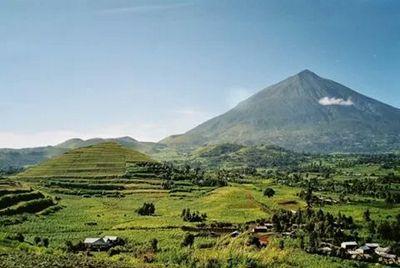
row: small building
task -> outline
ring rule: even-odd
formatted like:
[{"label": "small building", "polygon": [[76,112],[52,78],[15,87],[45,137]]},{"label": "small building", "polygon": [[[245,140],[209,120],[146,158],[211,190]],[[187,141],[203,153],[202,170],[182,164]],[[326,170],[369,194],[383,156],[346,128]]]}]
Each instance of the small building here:
[{"label": "small building", "polygon": [[230,234],[231,237],[236,237],[240,235],[240,232],[239,231],[235,231]]},{"label": "small building", "polygon": [[292,230],[294,231],[286,232],[282,232],[282,235],[285,236],[294,238],[296,235],[296,231]]},{"label": "small building", "polygon": [[377,247],[375,250],[375,251],[377,254],[382,253],[388,253],[390,252],[390,248],[388,247]]},{"label": "small building", "polygon": [[84,240],[84,244],[87,248],[91,249],[95,249],[98,250],[106,248],[107,244],[103,239],[104,238],[87,238]]},{"label": "small building", "polygon": [[262,236],[261,236],[257,239],[259,239],[260,246],[262,247],[266,247],[268,245],[269,241],[269,240],[268,236],[264,235]]},{"label": "small building", "polygon": [[358,246],[357,242],[353,241],[349,241],[347,242],[343,242],[341,243],[341,247],[347,250],[352,249],[358,248],[356,247]]},{"label": "small building", "polygon": [[321,247],[323,248],[319,248],[318,251],[320,253],[326,255],[330,255],[332,251],[333,250],[329,247]]},{"label": "small building", "polygon": [[255,233],[264,233],[269,231],[269,228],[265,226],[257,226],[253,228],[252,232]]},{"label": "small building", "polygon": [[263,225],[269,229],[272,229],[274,226],[274,224],[272,223],[266,223]]},{"label": "small building", "polygon": [[374,250],[378,248],[379,248],[379,244],[377,243],[367,243],[364,245],[372,249],[373,250]]},{"label": "small building", "polygon": [[362,254],[373,254],[374,252],[374,250],[369,247],[365,245],[355,250],[357,253]]},{"label": "small building", "polygon": [[396,260],[397,256],[393,254],[383,253],[378,253],[379,256],[384,259],[391,260]]},{"label": "small building", "polygon": [[121,239],[119,237],[115,236],[107,236],[103,237],[103,239],[106,243],[114,245],[118,244],[118,243]]},{"label": "small building", "polygon": [[119,245],[124,241],[120,238],[116,236],[105,236],[102,238],[87,238],[84,240],[84,244],[86,247],[87,248],[93,250],[106,250],[114,246]]}]

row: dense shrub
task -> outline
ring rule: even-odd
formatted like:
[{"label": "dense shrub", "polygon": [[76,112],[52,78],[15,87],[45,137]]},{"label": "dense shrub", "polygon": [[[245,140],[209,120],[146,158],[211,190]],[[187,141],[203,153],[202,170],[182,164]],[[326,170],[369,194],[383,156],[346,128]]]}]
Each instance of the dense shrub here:
[{"label": "dense shrub", "polygon": [[269,198],[275,195],[275,191],[271,188],[266,188],[263,193],[265,197],[266,196],[269,197]]},{"label": "dense shrub", "polygon": [[38,192],[26,192],[28,193],[12,194],[6,195],[0,198],[0,209],[6,208],[16,204],[22,201],[26,201],[34,199],[39,199],[44,197],[44,195],[42,193]]},{"label": "dense shrub", "polygon": [[37,199],[21,203],[15,207],[11,208],[8,208],[2,211],[0,211],[0,215],[14,215],[24,213],[35,213],[43,210],[49,207],[54,205],[54,204],[53,200],[49,198],[44,198],[46,199]]},{"label": "dense shrub", "polygon": [[205,213],[201,214],[197,211],[191,212],[189,208],[187,208],[182,210],[181,216],[184,221],[193,222],[202,222],[206,220],[207,216]]},{"label": "dense shrub", "polygon": [[0,189],[0,197],[6,195],[13,194],[24,193],[31,192],[31,190],[29,189]]},{"label": "dense shrub", "polygon": [[190,234],[186,234],[184,238],[184,240],[183,240],[181,245],[185,247],[191,247],[193,245],[195,238],[195,236],[194,235],[189,233]]},{"label": "dense shrub", "polygon": [[140,215],[154,215],[155,211],[155,207],[153,203],[145,203],[142,205],[143,206],[139,208],[135,211]]},{"label": "dense shrub", "polygon": [[6,237],[7,239],[14,240],[21,242],[24,242],[25,238],[24,237],[21,233],[15,233],[17,234],[13,234]]}]

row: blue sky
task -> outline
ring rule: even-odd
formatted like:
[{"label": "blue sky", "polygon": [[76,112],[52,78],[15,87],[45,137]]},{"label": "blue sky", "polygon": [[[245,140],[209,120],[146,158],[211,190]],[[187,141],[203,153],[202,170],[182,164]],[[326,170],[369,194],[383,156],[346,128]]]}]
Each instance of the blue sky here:
[{"label": "blue sky", "polygon": [[393,0],[293,1],[282,0],[272,1],[194,1],[62,0],[1,0],[0,8],[0,147],[23,147],[58,143],[68,138],[113,137],[129,135],[140,140],[156,141],[168,135],[184,132],[204,121],[227,110],[243,99],[269,85],[307,68],[324,77],[330,78],[364,94],[400,108],[400,1]]}]

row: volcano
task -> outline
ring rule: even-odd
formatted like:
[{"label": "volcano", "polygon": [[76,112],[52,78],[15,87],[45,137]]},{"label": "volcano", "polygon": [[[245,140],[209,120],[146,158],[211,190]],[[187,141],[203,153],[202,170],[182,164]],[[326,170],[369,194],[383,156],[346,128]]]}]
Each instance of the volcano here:
[{"label": "volcano", "polygon": [[227,143],[235,143],[247,145],[268,144],[280,146],[290,150],[321,153],[344,152],[365,153],[398,151],[400,147],[400,113],[399,109],[370,98],[334,81],[323,78],[307,69],[299,73],[271,86],[264,89],[240,103],[234,108],[223,114],[205,122],[184,134],[171,136],[159,142],[168,145],[189,148],[212,144]]}]

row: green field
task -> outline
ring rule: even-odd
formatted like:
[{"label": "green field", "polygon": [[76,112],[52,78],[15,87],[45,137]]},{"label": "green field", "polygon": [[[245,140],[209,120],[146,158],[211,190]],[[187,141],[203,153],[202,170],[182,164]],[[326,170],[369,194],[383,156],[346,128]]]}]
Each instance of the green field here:
[{"label": "green field", "polygon": [[[340,214],[353,218],[350,227],[343,226],[345,235],[352,238],[356,231],[359,241],[364,241],[370,235],[369,226],[365,219],[365,210],[369,210],[371,219],[378,225],[385,221],[395,222],[400,210],[399,203],[390,204],[361,183],[356,193],[350,188],[330,188],[332,183],[339,185],[369,178],[374,180],[367,186],[380,192],[387,191],[380,178],[392,173],[391,180],[397,180],[398,168],[383,168],[377,164],[352,163],[354,156],[339,157],[302,156],[285,153],[286,157],[293,157],[297,161],[288,160],[283,162],[280,154],[278,163],[284,163],[284,167],[271,168],[221,170],[213,168],[203,170],[181,163],[180,167],[159,163],[140,153],[126,149],[115,143],[105,143],[71,151],[15,176],[0,179],[0,267],[143,267],[351,267],[380,266],[373,262],[369,263],[308,253],[311,242],[310,235],[302,228],[295,237],[284,236],[283,230],[277,230],[268,235],[268,246],[260,247],[249,242],[258,237],[250,232],[256,222],[269,221],[278,215],[294,215],[300,211],[306,212],[310,202],[300,194],[313,184],[312,198],[328,197],[334,200],[345,200],[332,204],[313,202],[310,209],[316,213],[319,209],[336,217]],[[79,245],[86,237],[119,236],[125,241],[125,246],[117,246],[114,250],[89,252],[71,249],[70,245]],[[185,208],[207,216],[203,222],[185,221],[181,214]],[[153,215],[139,215],[136,210],[145,203],[153,203],[156,211]],[[380,237],[377,232],[371,239],[385,246],[392,245],[394,241]],[[189,233],[194,235],[193,246],[182,245]],[[264,191],[267,187],[273,189],[274,195],[270,197],[265,196]],[[398,184],[393,182],[389,189],[396,194]],[[237,238],[228,235],[235,230],[241,232]],[[303,235],[305,239],[306,250],[299,245]],[[158,243],[155,249],[151,244],[155,238]],[[224,166],[239,162],[236,155],[234,161]],[[354,166],[344,165],[341,161],[347,161]],[[298,166],[298,159],[304,159]]]}]

